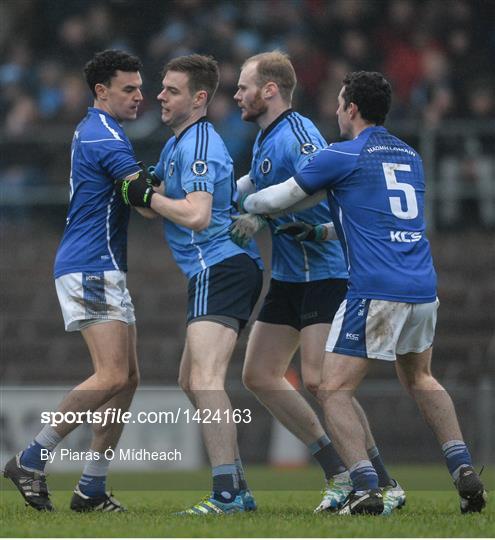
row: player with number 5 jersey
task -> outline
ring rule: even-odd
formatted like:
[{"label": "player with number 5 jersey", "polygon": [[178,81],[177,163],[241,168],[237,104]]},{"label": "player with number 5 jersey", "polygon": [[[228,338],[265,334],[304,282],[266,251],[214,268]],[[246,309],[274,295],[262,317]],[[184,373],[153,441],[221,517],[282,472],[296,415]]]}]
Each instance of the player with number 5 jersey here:
[{"label": "player with number 5 jersey", "polygon": [[283,210],[317,193],[328,197],[333,220],[349,265],[349,290],[336,315],[327,341],[320,388],[318,393],[335,446],[350,471],[353,489],[339,514],[378,514],[384,511],[388,490],[379,490],[378,472],[366,454],[365,437],[352,402],[352,396],[375,360],[395,361],[399,380],[414,399],[441,446],[448,468],[459,494],[461,513],[480,512],[486,504],[486,493],[482,482],[474,469],[470,453],[462,435],[451,398],[431,372],[432,350],[437,315],[436,278],[423,218],[425,185],[422,162],[416,151],[382,127],[391,105],[391,85],[380,73],[363,71],[347,74],[338,97],[337,117],[341,135],[347,141],[330,145],[290,180],[245,198],[244,207],[247,212],[270,213]]},{"label": "player with number 5 jersey", "polygon": [[323,189],[328,190],[328,200],[335,219],[334,224],[341,240],[350,271],[348,298],[369,298],[416,303],[434,302],[436,297],[436,276],[425,231],[423,215],[425,186],[422,160],[415,150],[380,126],[370,126],[365,129],[353,140],[330,144],[293,178],[308,195]]}]

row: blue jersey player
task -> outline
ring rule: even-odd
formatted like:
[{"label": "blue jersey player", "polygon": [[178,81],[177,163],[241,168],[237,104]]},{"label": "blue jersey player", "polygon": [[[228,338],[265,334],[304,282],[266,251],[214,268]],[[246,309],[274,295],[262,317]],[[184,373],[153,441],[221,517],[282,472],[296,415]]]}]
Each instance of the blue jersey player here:
[{"label": "blue jersey player", "polygon": [[391,101],[391,87],[382,75],[374,72],[356,72],[348,75],[338,97],[337,116],[341,134],[347,141],[330,145],[301,171],[284,183],[248,197],[243,204],[247,212],[268,213],[288,207],[318,192],[327,195],[336,229],[343,246],[350,275],[348,292],[337,313],[328,338],[319,395],[335,445],[346,465],[350,467],[353,489],[341,512],[350,514],[382,512],[383,504],[376,471],[366,454],[365,435],[352,404],[352,396],[374,360],[395,361],[400,381],[417,403],[424,417],[440,441],[449,471],[459,492],[461,512],[480,512],[486,503],[486,493],[479,477],[473,469],[470,454],[463,439],[451,398],[431,373],[432,346],[437,315],[436,278],[423,218],[425,184],[421,158],[415,150],[388,132],[383,126]]},{"label": "blue jersey player", "polygon": [[[272,277],[268,293],[249,338],[243,375],[245,384],[289,430],[306,444],[323,469],[328,484],[322,501],[315,511],[335,511],[341,505],[352,488],[348,472],[333,447],[314,411],[302,396],[284,377],[295,351],[300,347],[302,376],[305,387],[316,396],[320,380],[324,346],[335,314],[346,294],[348,272],[341,246],[337,239],[329,240],[324,228],[318,236],[301,241],[280,232],[306,225],[308,235],[313,228],[308,224],[330,221],[329,203],[322,201],[311,208],[279,216],[268,221],[272,234]],[[281,182],[303,169],[326,144],[314,123],[291,109],[292,95],[296,85],[296,75],[289,58],[278,50],[259,54],[246,60],[242,67],[235,97],[244,120],[256,122],[261,129],[253,146],[251,172],[237,182],[241,196]],[[265,224],[263,218],[243,213],[233,227],[233,238],[243,241]],[[381,483],[383,487],[395,484],[383,467],[364,413],[356,401],[367,435],[367,447],[374,462],[380,461]],[[388,511],[392,511],[404,497],[403,491],[398,498],[395,490],[389,498]]]},{"label": "blue jersey player", "polygon": [[230,400],[224,389],[226,372],[239,332],[246,323],[261,291],[262,283],[261,261],[254,246],[240,247],[231,240],[229,230],[232,221],[233,203],[236,193],[232,161],[222,140],[206,117],[207,107],[217,89],[219,77],[217,62],[211,58],[195,54],[173,59],[165,66],[162,91],[159,95],[162,121],[173,130],[174,136],[166,143],[155,169],[155,175],[162,183],[161,194],[156,192],[141,179],[125,183],[122,192],[124,200],[135,206],[150,208],[164,219],[165,236],[178,265],[189,280],[186,342],[181,362],[179,380],[180,384],[200,414],[217,413],[213,421],[206,416],[202,425],[203,438],[212,467],[213,485],[211,497],[189,508],[183,513],[195,515],[232,513],[256,509],[255,502],[247,487],[236,443],[236,427],[232,421]]},{"label": "blue jersey player", "polygon": [[[69,393],[58,408],[59,412],[82,412],[115,407],[125,411],[129,406],[138,383],[134,309],[126,284],[126,254],[129,211],[117,194],[117,181],[136,177],[140,170],[130,143],[120,122],[136,119],[138,108],[143,98],[141,92],[140,60],[122,51],[108,50],[97,54],[84,68],[85,78],[94,97],[94,104],[75,130],[71,151],[70,202],[65,231],[56,256],[54,271],[56,287],[67,331],[80,331],[89,349],[95,372]],[[39,510],[52,510],[44,474],[46,450],[53,451],[59,442],[79,424],[65,422],[53,427],[47,424],[29,446],[6,465],[4,475],[14,482],[28,504]],[[87,462],[72,498],[71,509],[80,512],[94,510],[115,512],[124,510],[123,506],[104,489],[109,463],[104,454],[107,447],[115,448],[122,432],[122,424],[109,423],[105,426],[96,424],[90,449],[92,459]]]}]

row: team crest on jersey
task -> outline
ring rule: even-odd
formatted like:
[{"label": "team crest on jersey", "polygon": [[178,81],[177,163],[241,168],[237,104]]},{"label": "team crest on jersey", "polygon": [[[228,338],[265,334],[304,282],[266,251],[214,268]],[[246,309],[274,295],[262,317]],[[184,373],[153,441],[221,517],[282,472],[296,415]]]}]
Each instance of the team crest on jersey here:
[{"label": "team crest on jersey", "polygon": [[261,164],[260,167],[261,171],[264,175],[268,174],[271,170],[272,166],[272,164],[269,158],[265,158]]},{"label": "team crest on jersey", "polygon": [[314,144],[310,143],[305,143],[301,145],[301,152],[306,155],[308,155],[314,153],[317,149],[317,148]]},{"label": "team crest on jersey", "polygon": [[207,173],[208,169],[207,163],[201,160],[197,160],[193,163],[192,168],[192,172],[197,176],[203,176]]},{"label": "team crest on jersey", "polygon": [[172,161],[169,163],[168,174],[170,177],[173,176],[175,166],[175,162],[173,161]]}]

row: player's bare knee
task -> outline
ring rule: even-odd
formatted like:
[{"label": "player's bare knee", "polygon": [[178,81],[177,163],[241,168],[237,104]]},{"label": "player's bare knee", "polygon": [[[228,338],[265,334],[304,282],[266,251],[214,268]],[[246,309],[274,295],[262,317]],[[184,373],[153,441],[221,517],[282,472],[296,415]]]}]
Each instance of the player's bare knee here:
[{"label": "player's bare knee", "polygon": [[224,387],[224,382],[222,378],[215,373],[211,373],[203,372],[192,370],[189,380],[189,392],[194,393],[204,390],[222,390]]},{"label": "player's bare knee", "polygon": [[134,393],[139,385],[140,383],[140,373],[137,371],[133,371],[128,377],[127,385],[128,389],[132,391]]},{"label": "player's bare knee", "polygon": [[316,398],[318,397],[318,393],[320,385],[319,380],[318,382],[312,379],[304,379],[303,377],[303,384],[305,389]]},{"label": "player's bare knee", "polygon": [[109,398],[115,396],[115,395],[128,389],[129,378],[128,374],[118,372],[111,374],[96,374],[100,382],[100,387],[107,393]]},{"label": "player's bare knee", "polygon": [[185,375],[181,373],[180,372],[178,379],[178,383],[179,387],[183,390],[184,393],[188,394],[191,390],[190,379],[189,374]]},{"label": "player's bare knee", "polygon": [[278,386],[283,377],[277,377],[268,373],[255,373],[248,371],[244,371],[242,378],[244,386],[250,391],[256,394],[263,391],[278,388]]}]

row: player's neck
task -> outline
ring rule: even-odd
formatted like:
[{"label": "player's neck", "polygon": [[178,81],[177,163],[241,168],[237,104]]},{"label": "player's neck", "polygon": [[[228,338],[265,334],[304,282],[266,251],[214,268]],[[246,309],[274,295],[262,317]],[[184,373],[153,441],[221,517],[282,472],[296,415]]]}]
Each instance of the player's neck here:
[{"label": "player's neck", "polygon": [[263,130],[264,130],[271,125],[273,121],[277,119],[283,113],[290,108],[290,105],[284,104],[280,104],[269,108],[265,114],[261,116],[257,119],[258,126]]},{"label": "player's neck", "polygon": [[363,120],[362,120],[355,122],[352,127],[352,139],[356,138],[361,132],[370,127],[375,127],[376,125],[377,124],[367,122]]},{"label": "player's neck", "polygon": [[107,105],[106,103],[98,100],[95,100],[93,104],[93,108],[100,110],[106,113],[112,117],[118,122],[121,123],[122,121],[123,120],[119,119]]},{"label": "player's neck", "polygon": [[190,116],[181,124],[177,126],[171,126],[172,131],[177,138],[189,127],[197,122],[200,118],[205,117],[207,113],[206,109],[202,109],[199,111],[195,112]]}]

